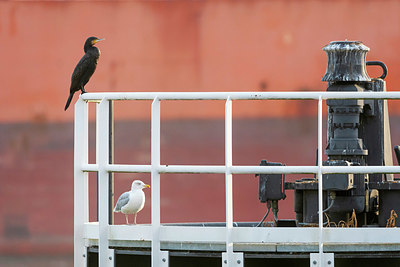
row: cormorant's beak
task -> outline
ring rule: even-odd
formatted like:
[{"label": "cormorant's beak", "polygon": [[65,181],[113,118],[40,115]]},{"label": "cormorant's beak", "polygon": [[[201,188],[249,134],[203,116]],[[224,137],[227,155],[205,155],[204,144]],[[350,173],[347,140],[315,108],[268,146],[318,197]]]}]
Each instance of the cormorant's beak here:
[{"label": "cormorant's beak", "polygon": [[95,39],[93,42],[93,44],[95,44],[100,41],[105,40],[105,38],[101,38],[103,39]]},{"label": "cormorant's beak", "polygon": [[150,188],[150,185],[145,184],[145,188]]}]

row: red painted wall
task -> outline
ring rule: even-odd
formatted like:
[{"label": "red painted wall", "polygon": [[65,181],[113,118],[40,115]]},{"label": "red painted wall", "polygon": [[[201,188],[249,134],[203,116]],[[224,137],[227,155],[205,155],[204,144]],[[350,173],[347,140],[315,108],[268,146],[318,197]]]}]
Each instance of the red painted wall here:
[{"label": "red painted wall", "polygon": [[[27,121],[72,121],[72,109],[65,113],[62,108],[67,100],[71,72],[83,53],[83,44],[86,38],[93,35],[107,39],[98,45],[102,52],[97,71],[87,86],[87,91],[193,91],[324,90],[325,84],[320,81],[325,71],[326,57],[321,48],[333,40],[361,40],[372,49],[367,59],[384,61],[389,66],[388,87],[391,91],[400,87],[400,58],[397,53],[400,40],[400,1],[137,1],[128,2],[110,1],[99,2],[91,1],[25,2],[1,1],[0,6],[0,76],[2,91],[0,102],[0,122]],[[278,116],[293,115],[290,103],[284,103],[271,110],[264,110],[261,102],[254,105],[248,105],[237,111],[237,116],[243,117]],[[165,114],[166,118],[197,117],[215,117],[215,109],[211,107],[200,114],[192,112],[188,103],[182,110],[170,109]],[[125,109],[120,113],[120,118],[143,118],[140,107],[134,110]],[[374,71],[371,66],[370,71],[372,76],[379,76]]]},{"label": "red painted wall", "polygon": [[[400,58],[398,50],[400,42],[400,1],[172,1],[0,1],[0,204],[0,254],[72,253],[73,215],[73,105],[67,112],[63,110],[69,91],[70,75],[83,53],[83,43],[88,36],[105,37],[105,41],[98,44],[102,53],[96,73],[86,87],[87,91],[284,91],[325,90],[326,84],[320,81],[325,71],[326,57],[321,48],[333,40],[359,40],[371,48],[366,60],[382,60],[390,69],[386,80],[389,91],[400,88]],[[289,165],[315,164],[316,124],[310,117],[315,116],[316,105],[306,101],[276,101],[238,102],[234,101],[234,116],[238,120],[234,134],[234,164],[257,164],[261,158],[284,162]],[[162,103],[163,119],[167,132],[163,134],[163,164],[223,163],[223,123],[219,125],[224,111],[222,102],[186,102],[178,104],[174,102]],[[188,177],[181,175],[166,177],[177,184],[165,186],[162,192],[162,219],[166,222],[180,221],[223,220],[223,181],[217,177]],[[149,101],[142,101],[135,103],[117,103],[115,107],[116,120],[123,126],[116,125],[116,160],[122,163],[148,164],[150,160],[149,137]],[[254,221],[262,217],[265,207],[257,202],[257,180],[251,176],[239,176],[234,180],[235,200],[235,220]],[[126,190],[134,176],[119,174],[116,183],[116,195]],[[281,217],[293,217],[291,196],[280,208]],[[137,220],[144,224],[150,221],[149,201]],[[397,143],[400,131],[395,123],[391,134]],[[368,71],[373,78],[380,75],[380,70],[368,66]],[[206,204],[200,199],[205,189],[210,189]],[[392,104],[389,109],[394,115],[400,112],[398,105]],[[123,215],[116,215],[116,223],[124,223]],[[142,179],[150,183],[149,175],[143,175]],[[96,208],[91,205],[91,219]],[[92,157],[95,148],[91,142]]]}]

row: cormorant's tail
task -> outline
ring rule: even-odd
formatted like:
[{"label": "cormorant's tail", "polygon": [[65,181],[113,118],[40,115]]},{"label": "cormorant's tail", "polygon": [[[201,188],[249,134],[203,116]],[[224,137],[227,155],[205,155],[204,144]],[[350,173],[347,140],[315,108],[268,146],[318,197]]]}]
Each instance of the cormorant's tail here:
[{"label": "cormorant's tail", "polygon": [[69,106],[72,100],[74,93],[73,91],[69,96],[66,104],[64,110],[68,110],[67,109]]}]

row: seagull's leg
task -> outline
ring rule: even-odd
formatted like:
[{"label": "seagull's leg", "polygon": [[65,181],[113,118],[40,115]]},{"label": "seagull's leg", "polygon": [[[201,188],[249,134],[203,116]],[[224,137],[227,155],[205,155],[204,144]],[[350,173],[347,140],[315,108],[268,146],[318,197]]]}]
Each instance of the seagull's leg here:
[{"label": "seagull's leg", "polygon": [[129,215],[125,214],[126,220],[126,224],[129,225],[128,216]]},{"label": "seagull's leg", "polygon": [[136,221],[137,213],[134,213],[134,223],[136,226]]}]

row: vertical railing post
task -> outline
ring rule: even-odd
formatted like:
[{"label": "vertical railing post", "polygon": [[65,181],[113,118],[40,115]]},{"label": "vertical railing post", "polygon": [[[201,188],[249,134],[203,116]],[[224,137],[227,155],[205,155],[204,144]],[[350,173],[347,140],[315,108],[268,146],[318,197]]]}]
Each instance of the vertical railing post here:
[{"label": "vertical railing post", "polygon": [[[108,134],[109,154],[109,158],[108,162],[109,164],[113,164],[114,156],[114,129],[113,106],[113,101],[109,99],[109,125],[108,129],[109,133]],[[112,209],[113,209],[114,201],[114,175],[111,171],[109,174],[109,210],[110,208],[109,215],[109,224],[112,225],[114,221],[114,215]],[[97,185],[96,183],[97,191],[97,220],[99,220],[99,176],[97,172]],[[99,126],[96,122],[96,132],[99,132]],[[99,142],[98,143],[97,141],[96,146],[98,146]],[[99,147],[96,147],[96,152],[98,148]],[[96,140],[98,141],[98,137]],[[98,160],[96,157],[96,161]]]},{"label": "vertical railing post", "polygon": [[228,98],[225,105],[225,166],[226,168],[225,179],[226,217],[226,250],[227,254],[228,266],[232,265],[233,257],[232,229],[233,227],[233,193],[232,176],[230,168],[232,167],[232,99]]},{"label": "vertical railing post", "polygon": [[74,140],[74,267],[80,267],[87,266],[87,251],[84,238],[84,224],[88,222],[88,173],[82,171],[82,165],[88,163],[88,103],[79,98],[75,105]]},{"label": "vertical railing post", "polygon": [[226,225],[226,252],[222,254],[222,266],[243,266],[243,253],[233,253],[233,243],[232,239],[233,223],[233,179],[231,169],[233,163],[232,154],[232,101],[229,96],[226,101],[225,108],[225,174],[225,183]]},{"label": "vertical railing post", "polygon": [[320,266],[319,264],[320,267],[322,262],[323,256],[323,202],[323,188],[322,183],[323,185],[322,172],[322,118],[322,98],[320,95],[318,102],[318,194],[319,226],[319,260]]},{"label": "vertical railing post", "polygon": [[104,98],[97,106],[96,152],[96,159],[98,166],[98,190],[99,194],[98,197],[98,208],[99,212],[98,216],[99,220],[99,266],[102,267],[108,266],[109,267],[114,266],[114,256],[113,250],[109,249],[109,214],[110,210],[109,203],[109,174],[106,168],[109,163],[109,112],[110,101]]},{"label": "vertical railing post", "polygon": [[160,146],[161,131],[160,129],[161,125],[160,114],[160,101],[157,97],[152,101],[151,112],[151,186],[152,190],[151,199],[151,221],[152,227],[151,260],[151,266],[154,267],[164,266],[168,266],[169,262],[168,251],[161,251],[160,238],[160,191],[161,186],[159,169],[160,165],[160,155],[161,151]]},{"label": "vertical railing post", "polygon": [[[108,161],[109,165],[114,163],[114,103],[111,99],[109,102],[109,132],[108,137],[109,153],[109,157]],[[114,174],[113,172],[109,172],[109,187],[108,185],[109,191],[109,224],[112,225],[114,224],[114,215],[113,211],[114,201]]]},{"label": "vertical railing post", "polygon": [[322,155],[322,108],[323,100],[320,94],[318,101],[318,147],[317,162],[318,170],[317,174],[318,182],[318,219],[319,223],[318,236],[318,253],[310,253],[310,267],[321,267],[330,265],[334,266],[334,253],[324,253],[324,240],[323,233],[324,235],[323,220],[323,177],[322,168],[323,166]]}]

